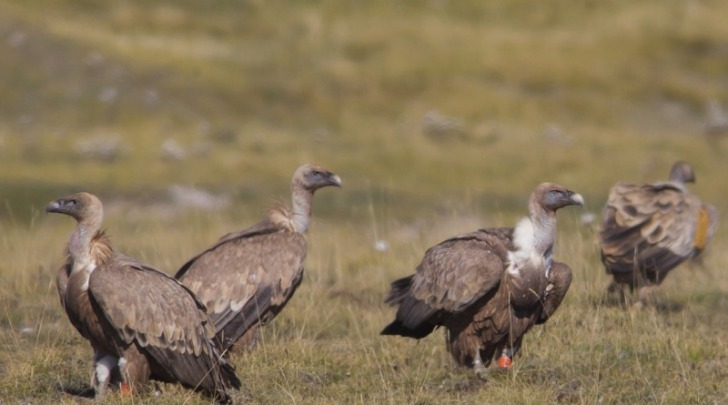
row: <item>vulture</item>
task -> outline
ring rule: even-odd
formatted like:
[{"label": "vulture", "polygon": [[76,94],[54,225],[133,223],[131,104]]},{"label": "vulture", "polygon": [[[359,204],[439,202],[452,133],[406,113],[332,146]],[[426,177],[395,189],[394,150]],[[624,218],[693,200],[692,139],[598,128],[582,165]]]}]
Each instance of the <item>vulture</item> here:
[{"label": "vulture", "polygon": [[498,365],[503,368],[509,368],[526,332],[534,325],[544,323],[560,305],[571,283],[571,270],[568,265],[554,260],[552,256],[556,234],[556,210],[569,205],[584,205],[582,196],[559,185],[551,183],[542,183],[535,188],[529,200],[529,216],[521,219],[514,228],[490,228],[452,237],[428,249],[414,274],[393,282],[384,302],[398,307],[395,320],[383,329],[381,335],[397,335],[420,339],[430,334],[436,327],[443,326],[446,330],[447,349],[458,365],[474,369],[477,374],[482,374],[496,354],[500,354]]},{"label": "vulture", "polygon": [[292,208],[279,205],[269,210],[265,219],[250,228],[226,235],[184,264],[174,276],[195,293],[207,308],[209,315],[215,326],[216,335],[225,354],[234,344],[236,349],[252,349],[257,341],[259,326],[264,325],[275,317],[283,308],[301,283],[307,249],[305,234],[311,219],[313,193],[322,187],[331,186],[341,187],[341,181],[338,176],[319,166],[305,164],[296,169],[291,182]]},{"label": "vulture", "polygon": [[215,341],[214,328],[203,305],[190,290],[176,280],[161,272],[132,258],[115,251],[102,228],[103,206],[96,196],[83,192],[50,202],[45,211],[51,213],[60,213],[73,217],[78,223],[68,242],[66,262],[58,269],[57,286],[62,305],[70,321],[79,333],[90,342],[94,352],[92,382],[97,398],[103,397],[110,383],[121,382],[122,392],[129,393],[138,390],[151,379],[167,382],[177,382],[188,388],[200,391],[222,403],[231,402],[226,389],[240,387],[240,382],[231,366],[221,357]]},{"label": "vulture", "polygon": [[672,269],[688,259],[697,257],[705,249],[717,229],[718,217],[716,208],[703,202],[687,190],[686,184],[696,180],[692,167],[684,161],[678,161],[672,166],[669,181],[646,184],[617,183],[610,191],[608,199],[603,211],[599,235],[601,258],[607,273],[612,275],[613,279],[608,292],[618,292],[623,300],[623,286],[627,285],[638,298],[637,304],[643,304]]}]

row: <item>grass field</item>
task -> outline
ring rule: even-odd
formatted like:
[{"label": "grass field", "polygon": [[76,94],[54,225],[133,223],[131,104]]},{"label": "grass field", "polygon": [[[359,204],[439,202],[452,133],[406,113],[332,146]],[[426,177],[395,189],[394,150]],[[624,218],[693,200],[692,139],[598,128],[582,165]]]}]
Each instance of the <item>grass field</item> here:
[{"label": "grass field", "polygon": [[[699,180],[691,189],[724,213],[728,211],[728,139],[705,136],[711,102],[728,106],[728,3],[721,1],[446,1],[269,1],[169,2],[132,0],[107,4],[85,1],[0,1],[0,350],[0,403],[75,403],[82,400],[66,393],[89,389],[92,350],[70,325],[58,301],[53,278],[73,223],[71,219],[42,213],[48,201],[82,189],[99,195],[105,204],[107,228],[117,249],[170,272],[224,233],[252,226],[274,200],[287,200],[290,176],[300,163],[315,161],[342,176],[342,190],[323,189],[316,195],[304,283],[284,311],[266,330],[257,351],[232,358],[244,387],[236,397],[249,403],[415,403],[602,403],[719,404],[728,402],[728,280],[723,276],[728,257],[725,219],[701,266],[682,266],[661,287],[656,308],[624,310],[605,301],[606,278],[597,256],[594,225],[581,225],[581,214],[600,211],[610,186],[618,180],[649,181],[663,179],[675,159],[692,162]],[[381,302],[391,280],[411,273],[428,247],[454,234],[489,226],[511,226],[522,214],[533,186],[547,180],[561,183],[585,195],[587,207],[560,211],[556,256],[574,269],[574,281],[564,304],[546,325],[532,330],[510,373],[493,373],[485,382],[451,365],[439,332],[419,342],[377,335],[395,313]],[[160,385],[162,396],[110,397],[108,403],[206,403],[205,398],[172,385]],[[375,250],[376,241],[387,241],[388,251]]]}]

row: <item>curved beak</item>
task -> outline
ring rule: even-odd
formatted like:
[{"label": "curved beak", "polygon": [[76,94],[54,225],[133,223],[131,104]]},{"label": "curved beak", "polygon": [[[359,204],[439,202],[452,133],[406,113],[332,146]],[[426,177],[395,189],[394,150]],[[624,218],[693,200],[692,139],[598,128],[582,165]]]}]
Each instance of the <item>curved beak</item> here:
[{"label": "curved beak", "polygon": [[329,177],[328,178],[330,185],[335,186],[340,188],[342,187],[342,183],[341,180],[339,176],[332,173],[331,173]]},{"label": "curved beak", "polygon": [[49,203],[46,208],[46,212],[49,213],[63,213],[62,209],[63,205],[61,200],[56,200]]},{"label": "curved beak", "polygon": [[583,206],[585,202],[583,197],[578,193],[575,193],[569,190],[568,193],[569,200],[571,204],[576,205]]}]

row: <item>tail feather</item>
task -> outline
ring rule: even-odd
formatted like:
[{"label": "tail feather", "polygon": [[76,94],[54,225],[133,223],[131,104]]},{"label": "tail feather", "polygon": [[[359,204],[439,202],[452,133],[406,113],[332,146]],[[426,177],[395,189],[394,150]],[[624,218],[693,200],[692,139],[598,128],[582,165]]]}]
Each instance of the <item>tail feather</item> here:
[{"label": "tail feather", "polygon": [[385,303],[394,306],[401,304],[404,299],[409,295],[409,291],[414,274],[397,280],[391,283],[391,287],[390,291],[385,298]]},{"label": "tail feather", "polygon": [[212,396],[217,404],[230,404],[234,402],[226,390],[232,388],[239,390],[241,386],[241,383],[235,372],[234,367],[227,362],[227,360],[220,356],[218,356],[220,362],[217,366],[215,371],[215,384],[214,391],[207,391],[208,395]]},{"label": "tail feather", "polygon": [[220,358],[221,363],[220,366],[220,372],[223,383],[226,388],[241,389],[241,382],[235,372],[234,367],[227,362],[224,358]]},{"label": "tail feather", "polygon": [[435,329],[436,325],[429,323],[425,323],[418,325],[415,329],[407,328],[400,320],[396,319],[384,328],[380,333],[382,335],[395,335],[419,339],[426,337]]},{"label": "tail feather", "polygon": [[400,306],[397,312],[396,319],[382,330],[381,335],[396,335],[418,339],[422,338],[430,334],[436,326],[434,323],[430,322],[430,318],[436,311],[431,308],[427,305],[417,300],[410,296],[410,290],[414,275],[411,275],[392,282],[390,291],[385,298],[385,303],[395,306]]}]

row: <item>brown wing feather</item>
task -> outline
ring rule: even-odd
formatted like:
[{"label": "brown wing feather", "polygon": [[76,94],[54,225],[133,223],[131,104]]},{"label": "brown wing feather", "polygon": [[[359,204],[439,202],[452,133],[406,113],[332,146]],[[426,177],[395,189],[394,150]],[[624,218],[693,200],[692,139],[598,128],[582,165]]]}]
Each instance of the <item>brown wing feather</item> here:
[{"label": "brown wing feather", "polygon": [[230,366],[219,362],[219,355],[212,343],[214,329],[208,318],[204,307],[185,286],[163,273],[117,253],[111,260],[95,269],[89,280],[89,295],[98,306],[109,323],[116,331],[121,341],[127,344],[136,344],[141,351],[149,355],[153,377],[165,381],[177,381],[186,386],[224,395],[225,388],[236,387],[240,384]]},{"label": "brown wing feather", "polygon": [[459,363],[465,365],[473,364],[472,353],[480,350],[482,362],[486,365],[506,348],[510,349],[512,357],[518,353],[525,334],[535,325],[545,323],[561,304],[571,283],[572,273],[569,266],[553,260],[545,286],[531,288],[538,297],[531,306],[518,309],[514,305],[511,288],[503,288],[507,285],[511,286],[510,275],[504,275],[505,281],[500,284],[501,287],[490,296],[482,300],[482,304],[473,315],[460,317],[447,326],[451,331],[450,350]]},{"label": "brown wing feather", "polygon": [[237,239],[252,237],[258,235],[273,233],[281,231],[280,227],[266,219],[247,229],[242,231],[229,233],[225,235],[212,245],[200,253],[189,260],[175,273],[174,278],[181,280],[187,277],[186,274],[189,269],[199,258],[207,253],[225,245],[228,242]]},{"label": "brown wing feather", "polygon": [[497,285],[506,266],[508,246],[510,242],[490,233],[486,230],[452,238],[429,249],[419,266],[412,283],[411,292],[413,297],[426,303],[434,309],[441,309],[454,313],[460,312]]},{"label": "brown wing feather", "polygon": [[58,294],[60,299],[61,304],[65,309],[65,295],[70,274],[72,267],[69,259],[65,263],[60,266],[57,271],[56,284]]},{"label": "brown wing feather", "polygon": [[[670,183],[660,183],[653,185],[636,185],[619,183],[612,189],[603,213],[603,220],[600,232],[602,259],[608,271],[613,274],[622,273],[632,274],[635,267],[635,258],[640,269],[652,272],[665,273],[690,257],[694,253],[699,215],[702,205],[697,197],[689,194],[680,186]],[[664,274],[656,278],[658,282]]]},{"label": "brown wing feather", "polygon": [[553,260],[548,278],[548,282],[546,296],[543,300],[539,317],[536,324],[541,324],[547,321],[554,313],[561,304],[570,286],[572,279],[572,271],[570,267],[564,263]]},{"label": "brown wing feather", "polygon": [[508,249],[513,247],[510,240],[512,228],[495,228],[482,230],[448,239],[428,249],[414,275],[394,282],[385,302],[399,306],[395,320],[383,330],[381,334],[395,334],[420,338],[430,333],[434,327],[447,322],[449,317],[467,310],[497,288],[504,272]]},{"label": "brown wing feather", "polygon": [[[487,366],[494,356],[508,341],[508,333],[520,329],[518,319],[515,315],[510,305],[508,288],[501,287],[494,291],[482,300],[481,304],[476,307],[473,314],[467,317],[462,317],[447,327],[452,331],[450,346],[451,352],[460,364],[470,366],[473,360],[472,355],[480,350],[482,362]],[[507,284],[502,282],[501,286]]]},{"label": "brown wing feather", "polygon": [[207,307],[219,337],[224,341],[223,348],[225,349],[242,335],[254,324],[259,322],[264,323],[272,319],[290,298],[301,280],[306,252],[306,244],[305,237],[299,233],[282,230],[270,222],[265,221],[252,229],[226,236],[213,246],[189,261],[177,274],[181,281],[192,290]]}]

